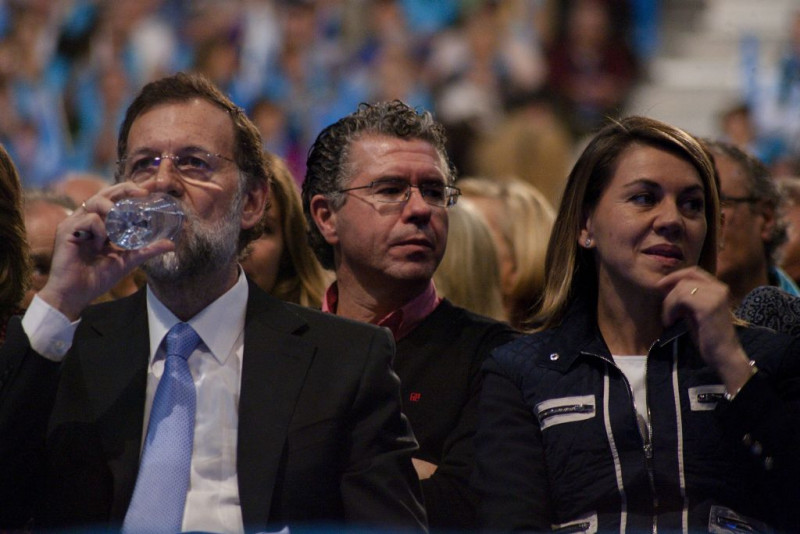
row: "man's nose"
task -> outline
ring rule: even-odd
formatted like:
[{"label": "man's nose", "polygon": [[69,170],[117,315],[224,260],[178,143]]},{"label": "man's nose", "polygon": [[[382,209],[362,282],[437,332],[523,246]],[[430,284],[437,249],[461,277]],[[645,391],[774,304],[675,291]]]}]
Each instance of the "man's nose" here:
[{"label": "man's nose", "polygon": [[182,191],[183,187],[179,172],[175,163],[171,156],[165,154],[160,160],[158,166],[152,176],[150,181],[152,182],[153,191],[164,192],[176,196]]},{"label": "man's nose", "polygon": [[408,218],[430,218],[434,206],[427,203],[424,198],[420,189],[414,186],[409,186],[408,198],[404,207],[404,215]]}]

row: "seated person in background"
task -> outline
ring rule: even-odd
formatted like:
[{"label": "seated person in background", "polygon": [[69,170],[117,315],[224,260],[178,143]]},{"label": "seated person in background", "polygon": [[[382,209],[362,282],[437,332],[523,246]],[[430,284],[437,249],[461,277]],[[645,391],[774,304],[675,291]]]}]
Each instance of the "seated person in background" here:
[{"label": "seated person in background", "polygon": [[17,169],[4,147],[0,144],[0,346],[5,341],[6,327],[11,316],[24,312],[21,307],[26,291],[30,284],[31,270],[29,246],[26,237],[23,210],[22,189]]},{"label": "seated person in background", "polygon": [[393,367],[401,379],[403,407],[421,447],[414,461],[432,529],[475,528],[476,498],[468,483],[474,464],[473,443],[482,363],[492,349],[511,340],[514,333],[506,324],[473,314],[438,296],[432,277],[445,252],[448,228],[448,209],[456,203],[460,191],[453,186],[454,172],[446,152],[444,129],[428,112],[419,113],[398,100],[365,105],[321,131],[309,152],[303,191],[303,208],[309,223],[309,241],[323,266],[334,270],[337,280],[326,292],[322,309],[340,316],[387,327],[393,334],[398,348]]},{"label": "seated person in background", "polygon": [[642,117],[630,117],[609,123],[589,142],[570,174],[549,244],[543,305],[531,322],[540,326],[537,331],[495,350],[487,363],[475,444],[477,460],[475,484],[481,498],[481,516],[488,531],[641,532],[730,532],[766,532],[765,525],[794,531],[800,523],[800,455],[800,338],[733,324],[726,286],[714,276],[720,215],[714,169],[708,154],[694,137],[665,123]]},{"label": "seated person in background", "polygon": [[727,142],[703,140],[705,147],[711,152],[720,183],[720,202],[724,219],[717,262],[717,277],[730,288],[732,309],[738,307],[745,296],[754,288],[765,285],[777,286],[793,295],[800,295],[800,290],[791,278],[775,264],[779,248],[786,240],[786,223],[783,217],[783,201],[776,183],[772,178],[767,167],[755,157]]},{"label": "seated person in background", "polygon": [[781,247],[780,260],[780,267],[796,284],[800,283],[800,176],[786,176],[778,179],[781,195],[786,201],[786,206],[784,218],[787,222],[787,242]]},{"label": "seated person in background", "polygon": [[264,234],[247,247],[241,262],[246,274],[265,291],[285,301],[316,308],[321,306],[322,296],[332,277],[322,268],[307,242],[307,223],[303,214],[299,190],[282,158],[266,153],[272,175],[268,205],[264,215]]},{"label": "seated person in background", "polygon": [[31,287],[26,293],[22,307],[27,308],[34,295],[43,288],[49,277],[55,243],[56,229],[59,223],[68,217],[74,210],[76,206],[70,198],[39,190],[25,190],[24,195],[24,208],[26,236],[30,249],[32,269]]},{"label": "seated person in background", "polygon": [[498,255],[491,231],[483,215],[468,198],[461,198],[457,204],[449,209],[448,214],[449,223],[447,246],[442,260],[434,274],[434,281],[439,295],[449,300],[454,304],[478,314],[502,321],[508,320],[503,306]]},{"label": "seated person in background", "polygon": [[50,184],[47,189],[58,195],[62,195],[72,199],[76,206],[80,206],[85,201],[110,185],[111,183],[100,175],[75,172],[67,174],[62,178]]},{"label": "seated person in background", "polygon": [[738,318],[754,325],[766,327],[778,332],[794,335],[800,334],[800,297],[788,293],[775,286],[759,286],[748,293],[736,309],[735,314]]},{"label": "seated person in background", "polygon": [[532,185],[516,178],[497,179],[466,177],[458,180],[457,184],[465,197],[469,199],[482,211],[494,235],[500,260],[501,278],[504,305],[511,325],[519,330],[525,327],[524,323],[539,300],[544,282],[544,261],[547,244],[555,216],[555,211],[547,199]]}]

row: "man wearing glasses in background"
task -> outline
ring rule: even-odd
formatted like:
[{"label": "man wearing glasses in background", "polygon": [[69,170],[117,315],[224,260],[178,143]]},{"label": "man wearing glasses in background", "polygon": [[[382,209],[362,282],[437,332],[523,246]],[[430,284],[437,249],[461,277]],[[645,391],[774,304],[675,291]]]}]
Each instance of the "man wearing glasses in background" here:
[{"label": "man wearing glasses in background", "polygon": [[[391,371],[392,339],[385,331],[275,300],[246,279],[236,260],[249,241],[256,238],[267,198],[269,178],[257,130],[244,113],[202,77],[180,74],[147,84],[129,108],[118,139],[118,183],[92,197],[59,227],[51,276],[21,322],[12,322],[8,341],[0,351],[0,528],[121,528],[124,532],[251,531],[297,525],[384,527],[425,531],[425,519],[411,457],[417,447],[401,408],[398,377]],[[103,221],[115,200],[159,191],[175,197],[186,216],[176,243],[164,239],[140,250],[124,251],[109,244]],[[88,308],[88,303],[140,263],[147,276],[147,288],[128,298]]]},{"label": "man wearing glasses in background", "polygon": [[389,328],[398,344],[394,367],[402,382],[403,409],[421,446],[413,461],[420,479],[431,528],[475,528],[476,497],[468,486],[474,463],[472,441],[476,425],[481,363],[493,348],[513,339],[513,331],[506,325],[468,312],[438,297],[432,279],[446,248],[448,224],[447,209],[457,202],[459,191],[454,185],[454,170],[446,153],[444,129],[428,112],[420,113],[398,101],[363,105],[321,132],[310,150],[303,190],[304,211],[309,222],[309,240],[323,266],[335,271],[336,281],[325,293],[323,311]]},{"label": "man wearing glasses in background", "polygon": [[736,309],[751,291],[758,287],[773,286],[795,296],[800,295],[800,291],[790,277],[777,266],[776,261],[780,248],[787,240],[786,223],[783,217],[783,200],[768,168],[754,156],[727,142],[704,140],[704,144],[713,157],[720,184],[720,201],[724,218],[717,263],[717,276],[729,286],[731,294],[731,306]]}]

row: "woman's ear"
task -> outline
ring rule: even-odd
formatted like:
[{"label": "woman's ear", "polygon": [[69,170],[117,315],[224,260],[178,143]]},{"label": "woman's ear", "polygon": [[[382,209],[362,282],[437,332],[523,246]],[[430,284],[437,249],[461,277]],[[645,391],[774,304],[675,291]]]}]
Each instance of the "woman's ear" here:
[{"label": "woman's ear", "polygon": [[587,216],[584,220],[584,223],[578,237],[578,245],[584,248],[590,249],[594,246],[593,234],[591,221],[591,217]]}]

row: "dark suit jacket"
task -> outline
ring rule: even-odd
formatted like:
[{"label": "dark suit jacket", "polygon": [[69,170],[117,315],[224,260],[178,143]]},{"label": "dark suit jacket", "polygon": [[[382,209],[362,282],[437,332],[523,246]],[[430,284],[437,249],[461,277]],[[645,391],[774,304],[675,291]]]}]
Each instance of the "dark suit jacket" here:
[{"label": "dark suit jacket", "polygon": [[[267,295],[251,283],[246,317],[244,354],[240,397],[237,460],[239,491],[245,528],[262,529],[267,526],[322,521],[424,528],[425,514],[420,504],[419,487],[410,459],[417,446],[400,406],[399,381],[391,369],[394,346],[390,335],[381,329],[282,302]],[[0,350],[0,527],[18,526],[35,517],[35,527],[120,526],[130,502],[137,474],[142,436],[149,346],[145,294],[143,290],[130,298],[87,308],[63,365],[53,364],[31,350],[18,320],[11,323],[8,341]]]}]

